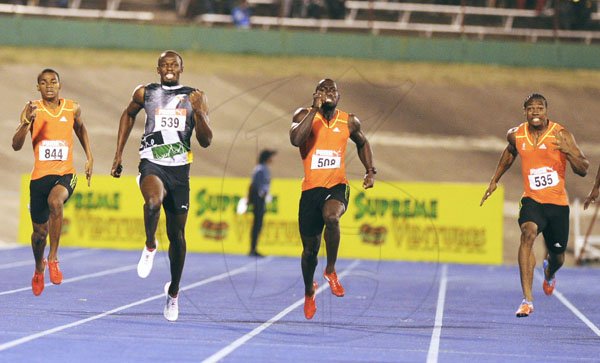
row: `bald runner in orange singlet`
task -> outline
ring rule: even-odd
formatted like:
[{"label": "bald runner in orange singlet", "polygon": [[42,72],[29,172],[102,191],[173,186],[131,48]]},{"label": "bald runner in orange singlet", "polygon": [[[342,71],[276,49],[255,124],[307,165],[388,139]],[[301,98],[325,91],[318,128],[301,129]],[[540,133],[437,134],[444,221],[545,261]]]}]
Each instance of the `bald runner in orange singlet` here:
[{"label": "bald runner in orange singlet", "polygon": [[525,99],[524,106],[526,122],[509,130],[507,134],[508,145],[503,152],[495,173],[481,201],[480,206],[494,192],[501,177],[511,166],[518,154],[521,158],[524,191],[520,204],[519,223],[521,231],[521,237],[518,258],[523,295],[523,299],[516,313],[516,317],[526,317],[533,312],[533,300],[532,287],[534,271],[536,261],[533,252],[533,244],[538,234],[543,233],[547,251],[543,264],[544,280],[542,286],[545,295],[552,295],[556,283],[555,274],[563,264],[569,233],[569,203],[565,185],[565,174],[567,161],[577,175],[586,176],[589,163],[579,148],[572,134],[559,124],[548,119],[547,114],[547,102],[543,95],[534,93]]},{"label": "bald runner in orange singlet", "polygon": [[[37,89],[43,98],[27,103],[20,116],[20,122],[12,141],[13,150],[17,151],[21,149],[28,133],[31,134],[34,153],[34,166],[31,174],[30,191],[30,212],[33,228],[31,242],[36,265],[32,281],[32,292],[37,296],[41,294],[44,288],[44,276],[46,264],[49,269],[50,279],[53,284],[61,284],[63,277],[58,260],[58,250],[63,218],[63,206],[72,194],[77,182],[73,160],[73,130],[78,138],[86,154],[85,172],[89,187],[93,168],[93,159],[87,131],[82,119],[80,106],[74,101],[58,97],[61,86],[59,74],[51,69],[44,69],[37,77]],[[50,238],[50,249],[46,260],[44,256],[46,241],[48,234]]]},{"label": "bald runner in orange singlet", "polygon": [[345,152],[348,139],[352,140],[357,146],[358,155],[365,168],[363,187],[367,189],[373,187],[376,170],[373,165],[372,151],[369,143],[362,131],[360,122],[355,115],[347,113],[336,108],[340,97],[337,86],[332,79],[323,79],[317,86],[314,94],[312,107],[298,109],[293,117],[290,133],[290,140],[293,145],[299,148],[304,170],[304,178],[302,184],[302,194],[299,207],[299,225],[303,248],[301,264],[305,290],[304,314],[307,319],[311,319],[317,310],[315,301],[317,284],[314,280],[314,274],[317,264],[323,228],[327,255],[327,265],[322,276],[327,280],[334,295],[341,297],[345,294],[344,289],[338,279],[335,268],[340,240],[339,220],[347,209],[349,197],[349,187],[345,169]]}]

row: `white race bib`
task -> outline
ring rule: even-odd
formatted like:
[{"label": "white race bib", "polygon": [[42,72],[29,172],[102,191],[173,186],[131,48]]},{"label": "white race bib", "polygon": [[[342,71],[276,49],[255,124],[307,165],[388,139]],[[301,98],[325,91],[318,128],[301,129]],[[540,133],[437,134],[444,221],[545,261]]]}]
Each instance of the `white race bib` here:
[{"label": "white race bib", "polygon": [[163,130],[185,131],[187,109],[157,109],[155,115],[155,126],[154,131]]},{"label": "white race bib", "polygon": [[530,188],[533,190],[539,190],[558,185],[559,181],[558,173],[550,168],[543,167],[538,169],[531,169],[528,177],[529,181]]},{"label": "white race bib", "polygon": [[61,141],[54,141],[44,140],[39,147],[39,161],[66,161],[68,157],[69,147],[65,145],[65,143]]},{"label": "white race bib", "polygon": [[341,167],[341,158],[338,153],[332,150],[316,150],[315,154],[313,154],[311,161],[311,169],[336,169]]}]

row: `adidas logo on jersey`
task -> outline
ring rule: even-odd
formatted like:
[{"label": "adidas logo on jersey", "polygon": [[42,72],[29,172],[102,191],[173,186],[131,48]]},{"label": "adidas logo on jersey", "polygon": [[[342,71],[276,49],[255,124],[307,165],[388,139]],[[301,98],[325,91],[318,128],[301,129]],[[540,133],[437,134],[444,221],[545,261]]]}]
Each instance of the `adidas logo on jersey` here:
[{"label": "adidas logo on jersey", "polygon": [[67,118],[64,116],[62,116],[59,121],[62,122],[67,122]]},{"label": "adidas logo on jersey", "polygon": [[538,148],[541,149],[546,149],[548,148],[544,145],[546,144],[540,144],[542,145]]},{"label": "adidas logo on jersey", "polygon": [[333,133],[334,132],[338,133],[341,132],[338,127],[336,127],[333,129]]}]

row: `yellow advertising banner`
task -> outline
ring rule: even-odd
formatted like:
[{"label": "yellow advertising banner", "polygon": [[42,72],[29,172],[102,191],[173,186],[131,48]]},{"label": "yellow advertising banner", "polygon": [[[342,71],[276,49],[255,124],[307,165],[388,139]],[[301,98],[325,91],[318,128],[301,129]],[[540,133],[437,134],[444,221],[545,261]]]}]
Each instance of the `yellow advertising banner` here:
[{"label": "yellow advertising banner", "polygon": [[[479,200],[488,185],[480,184],[377,182],[374,189],[362,190],[362,180],[350,181],[350,200],[348,209],[341,220],[340,258],[352,258],[484,264],[502,264],[503,218],[503,188],[499,188],[483,207],[479,207]],[[139,249],[144,245],[143,200],[134,176],[126,176],[116,179],[109,176],[94,176],[91,189],[81,182],[65,206],[61,246],[72,246],[123,249]],[[187,251],[215,253],[245,254],[249,252],[252,213],[236,214],[238,200],[246,196],[249,185],[249,178],[192,177],[190,181],[190,208],[186,229]],[[272,201],[268,204],[258,249],[264,255],[299,256],[302,248],[298,227],[298,205],[301,193],[300,180],[274,179],[271,186]],[[28,196],[29,174],[22,177],[21,209],[19,239],[23,243],[30,243],[31,225],[28,209]],[[164,214],[161,214],[157,237],[163,247],[167,245]]]}]

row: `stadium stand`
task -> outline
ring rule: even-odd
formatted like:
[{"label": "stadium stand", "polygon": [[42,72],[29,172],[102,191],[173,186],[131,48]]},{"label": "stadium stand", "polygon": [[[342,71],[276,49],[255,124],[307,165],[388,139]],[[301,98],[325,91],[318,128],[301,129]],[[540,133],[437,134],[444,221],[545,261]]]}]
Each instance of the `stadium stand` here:
[{"label": "stadium stand", "polygon": [[50,6],[40,6],[38,2],[29,0],[24,4],[0,4],[0,13],[20,15],[52,16],[61,17],[88,18],[98,18],[126,20],[151,21],[155,19],[153,11],[138,11],[118,10],[122,5],[120,0],[92,1],[75,0],[68,2],[68,7]]},{"label": "stadium stand", "polygon": [[[374,34],[387,33],[414,33],[429,37],[436,35],[472,36],[479,38],[519,38],[534,42],[543,39],[554,39],[583,41],[588,44],[600,42],[600,31],[590,30],[554,30],[553,25],[554,12],[551,8],[539,13],[533,10],[427,4],[348,0],[345,5],[348,10],[346,18],[341,20],[331,19],[313,19],[252,16],[252,24],[266,29],[274,27],[318,29],[320,31],[338,30],[351,31],[367,31]],[[198,22],[207,25],[219,24],[224,25],[231,23],[231,16],[223,14],[202,14],[196,18]],[[600,22],[600,13],[596,12],[590,18],[595,22]],[[518,20],[525,20],[519,22],[519,27],[515,26]],[[535,22],[539,28],[530,26]],[[396,18],[390,20],[391,15]]]},{"label": "stadium stand", "polygon": [[[560,14],[555,14],[554,8],[548,7],[541,11],[534,10],[480,6],[466,6],[380,0],[345,0],[345,18],[341,19],[289,17],[277,16],[281,13],[282,0],[248,0],[249,4],[255,9],[251,18],[252,27],[269,28],[312,29],[320,31],[368,32],[374,34],[410,34],[428,37],[437,36],[468,37],[482,39],[517,39],[535,42],[539,40],[559,40],[583,42],[587,44],[600,43],[600,13],[597,3],[587,23],[592,24],[585,30],[566,29],[558,24]],[[123,19],[143,21],[185,21],[192,13],[193,22],[207,26],[232,26],[232,19],[227,9],[204,12],[198,0],[70,0],[67,8],[35,6],[41,0],[28,0],[26,5],[0,4],[0,13],[4,13],[72,17]],[[196,16],[194,12],[202,12]]]}]

